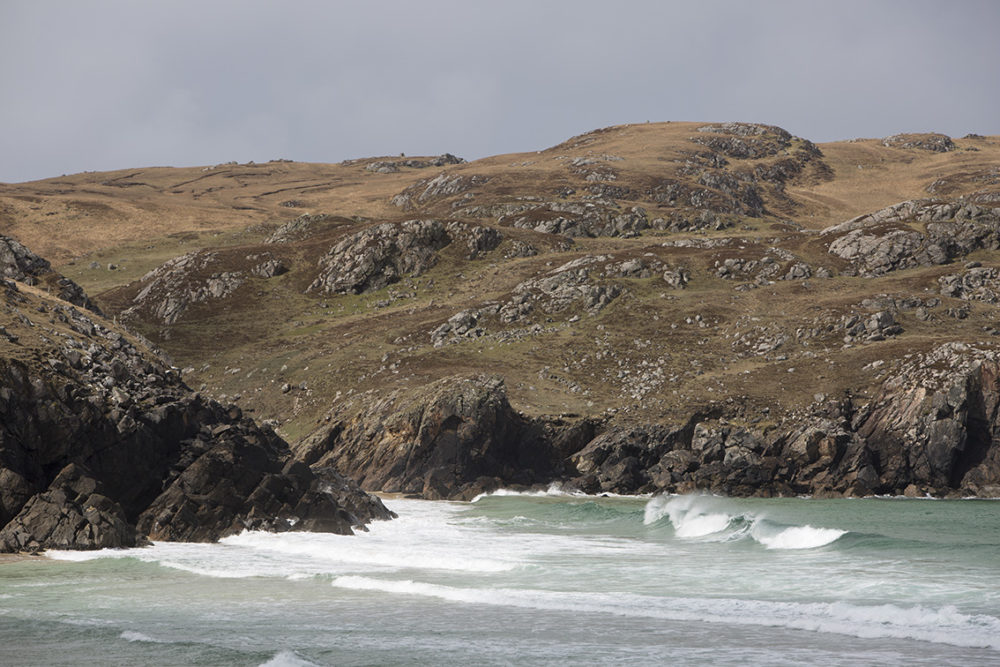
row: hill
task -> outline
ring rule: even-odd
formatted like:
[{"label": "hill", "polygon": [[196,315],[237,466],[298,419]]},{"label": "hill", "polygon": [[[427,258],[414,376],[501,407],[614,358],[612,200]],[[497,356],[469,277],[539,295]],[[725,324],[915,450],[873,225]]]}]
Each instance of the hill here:
[{"label": "hill", "polygon": [[365,488],[461,498],[501,484],[570,480],[585,490],[642,491],[708,488],[731,493],[998,493],[993,366],[1000,264],[1000,137],[917,134],[816,145],[773,126],[748,123],[653,123],[600,129],[544,150],[466,162],[450,156],[369,158],[328,165],[277,162],[179,169],[149,168],[0,186],[0,229],[51,260],[58,271],[80,284],[103,311],[165,349],[190,385],[277,428],[301,460],[358,476]]}]

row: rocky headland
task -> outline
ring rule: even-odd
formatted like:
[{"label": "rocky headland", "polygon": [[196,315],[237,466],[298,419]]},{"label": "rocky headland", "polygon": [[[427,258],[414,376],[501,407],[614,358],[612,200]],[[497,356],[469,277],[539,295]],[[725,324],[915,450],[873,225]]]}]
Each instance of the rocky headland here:
[{"label": "rocky headland", "polygon": [[[8,550],[134,544],[146,539],[209,539],[247,528],[345,531],[388,514],[365,490],[464,500],[500,487],[558,485],[589,493],[712,492],[737,495],[823,495],[1000,496],[1000,176],[1000,138],[917,134],[817,145],[774,126],[752,123],[663,123],[604,128],[544,150],[467,162],[454,156],[361,159],[328,166],[284,162],[82,175],[0,188],[5,237],[0,246],[4,274],[2,483],[0,547]],[[58,220],[75,245],[34,231]],[[29,252],[21,242],[49,253],[52,264]],[[115,224],[114,242],[93,233]],[[168,352],[177,370],[152,348]]]},{"label": "rocky headland", "polygon": [[[192,392],[148,342],[67,301],[50,297],[29,282],[0,281],[0,331],[4,352],[0,365],[0,552],[139,546],[149,540],[210,541],[244,529],[303,530],[348,533],[372,520],[391,517],[381,503],[335,472],[314,470],[291,458],[288,445],[269,428],[257,425],[238,408]],[[83,293],[66,279],[54,279],[72,296]]]}]

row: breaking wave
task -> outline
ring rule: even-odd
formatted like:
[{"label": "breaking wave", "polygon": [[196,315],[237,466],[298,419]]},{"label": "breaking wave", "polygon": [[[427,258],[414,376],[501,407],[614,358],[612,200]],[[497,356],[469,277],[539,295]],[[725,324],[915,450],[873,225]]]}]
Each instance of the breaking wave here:
[{"label": "breaking wave", "polygon": [[260,667],[318,667],[317,663],[312,662],[305,659],[298,655],[293,651],[281,651],[275,655],[269,660],[261,664]]},{"label": "breaking wave", "polygon": [[500,588],[465,588],[407,580],[393,580],[359,576],[344,576],[332,580],[335,588],[400,595],[422,596],[460,603],[501,606],[542,610],[605,614],[668,620],[776,627],[870,638],[910,639],[973,648],[1000,649],[1000,619],[986,614],[962,614],[952,605],[939,608],[921,606],[903,607],[890,604],[865,606],[842,602],[783,602],[758,600],[664,597],[617,593],[573,592]]},{"label": "breaking wave", "polygon": [[696,538],[708,541],[731,541],[749,538],[769,549],[811,549],[829,545],[848,533],[848,531],[832,528],[819,528],[808,525],[798,526],[785,526],[771,522],[761,516],[747,512],[733,512],[727,510],[723,499],[705,495],[676,496],[656,496],[645,505],[643,522],[647,525],[655,524],[666,518],[673,527],[675,536],[681,538]]}]

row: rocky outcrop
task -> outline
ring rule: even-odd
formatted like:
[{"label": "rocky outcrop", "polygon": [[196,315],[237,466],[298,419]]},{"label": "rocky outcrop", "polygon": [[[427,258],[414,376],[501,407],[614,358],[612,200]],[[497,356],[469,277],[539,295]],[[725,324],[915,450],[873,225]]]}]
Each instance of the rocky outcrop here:
[{"label": "rocky outcrop", "polygon": [[857,341],[870,342],[875,342],[883,340],[887,337],[899,335],[904,331],[903,327],[897,323],[893,312],[889,310],[881,310],[874,313],[868,314],[853,313],[843,316],[837,327],[845,333],[844,342],[849,344]]},{"label": "rocky outcrop", "polygon": [[582,477],[570,481],[584,489],[621,492],[710,490],[731,495],[768,495],[807,494],[828,495],[916,494],[997,496],[1000,491],[1000,357],[997,352],[950,344],[913,358],[886,379],[876,399],[856,409],[850,399],[816,404],[815,410],[765,434],[695,416],[688,424],[675,429],[616,431],[603,434],[572,458]]},{"label": "rocky outcrop", "polygon": [[404,275],[417,276],[432,268],[437,263],[437,252],[457,240],[467,247],[466,259],[472,260],[496,248],[503,239],[503,235],[493,228],[453,221],[446,225],[436,220],[412,220],[400,223],[386,223],[371,227],[345,238],[334,246],[319,260],[320,272],[307,290],[328,293],[361,293],[376,290],[399,281]]},{"label": "rocky outcrop", "polygon": [[780,127],[757,124],[730,122],[699,127],[698,131],[703,134],[690,139],[728,157],[739,159],[757,159],[774,155],[790,146],[792,137],[789,133]]},{"label": "rocky outcrop", "polygon": [[971,265],[965,271],[940,277],[938,281],[942,295],[967,300],[972,300],[995,304],[1000,303],[1000,269]]},{"label": "rocky outcrop", "polygon": [[[246,529],[311,530],[347,533],[360,522],[310,469],[291,460],[288,445],[269,429],[258,426],[234,406],[225,406],[190,391],[176,373],[141,342],[70,306],[21,293],[13,283],[3,283],[0,310],[6,334],[0,372],[0,551],[30,551],[48,548],[95,548],[132,546],[146,539],[206,541]],[[28,317],[28,313],[44,313],[46,319]]]},{"label": "rocky outcrop", "polygon": [[916,149],[934,152],[949,152],[957,148],[951,138],[946,135],[937,133],[904,133],[886,137],[882,141],[883,146],[907,149]]},{"label": "rocky outcrop", "polygon": [[[1000,185],[1000,166],[992,166],[981,169],[975,169],[942,176],[931,182],[925,189],[929,194],[940,196],[952,195],[961,191]],[[969,203],[974,203],[982,195],[996,189],[989,188],[979,193],[972,193],[960,199]]]},{"label": "rocky outcrop", "polygon": [[578,304],[586,312],[597,313],[625,292],[623,286],[615,283],[604,283],[595,268],[602,268],[596,265],[611,259],[606,256],[584,256],[554,269],[545,275],[522,282],[515,287],[511,299],[498,309],[501,321],[509,323],[518,321],[537,307],[547,314],[560,313]]},{"label": "rocky outcrop", "polygon": [[245,283],[247,277],[243,271],[211,271],[218,253],[197,251],[172,259],[143,276],[140,282],[144,285],[132,300],[132,305],[122,313],[123,320],[129,321],[142,315],[168,325],[176,323],[191,306],[212,299],[221,299],[229,296]]},{"label": "rocky outcrop", "polygon": [[[585,420],[555,425],[525,418],[510,407],[501,380],[494,378],[455,378],[436,384],[408,403],[386,398],[312,437],[296,454],[361,478],[364,489],[409,492],[433,498],[464,498],[495,486],[560,483],[589,493],[687,492],[700,489],[728,495],[947,495],[1000,496],[1000,352],[947,343],[926,354],[916,354],[887,376],[877,397],[860,407],[849,397],[833,400],[819,394],[807,413],[788,415],[766,430],[758,430],[726,420],[741,414],[738,403],[716,404],[695,412],[684,424],[606,424]],[[871,316],[883,327],[884,312]]]},{"label": "rocky outcrop", "polygon": [[511,213],[498,217],[497,224],[570,237],[633,237],[649,227],[646,211],[639,206],[621,207],[611,200],[596,200],[585,202],[554,202],[516,207]]},{"label": "rocky outcrop", "polygon": [[[957,201],[946,203],[930,200],[913,200],[894,205],[823,230],[822,235],[833,238],[829,243],[829,253],[851,262],[851,271],[864,276],[878,276],[899,269],[944,264],[980,249],[1000,249],[1000,208]],[[913,223],[924,223],[924,231],[914,228]]]},{"label": "rocky outcrop", "polygon": [[377,173],[396,173],[402,168],[421,169],[431,167],[441,167],[449,165],[461,164],[467,161],[448,153],[426,159],[377,160],[366,165],[365,170]]},{"label": "rocky outcrop", "polygon": [[912,486],[922,492],[954,489],[966,495],[1000,496],[1000,355],[995,351],[953,343],[941,346],[926,354],[916,355],[885,381],[881,393],[854,419],[854,428],[868,448],[878,480],[872,491],[878,493],[899,493]]},{"label": "rocky outcrop", "polygon": [[144,537],[129,523],[122,507],[104,493],[103,485],[78,464],[72,463],[63,468],[45,491],[29,498],[15,518],[0,529],[0,552],[19,552],[41,548],[66,549],[89,549],[133,547],[144,542]]},{"label": "rocky outcrop", "polygon": [[436,264],[436,251],[452,242],[443,224],[435,220],[413,220],[397,224],[386,223],[363,230],[343,240],[331,248],[319,261],[320,272],[308,289],[329,293],[359,293],[379,289],[399,280],[405,275],[419,275]]},{"label": "rocky outcrop", "polygon": [[487,183],[491,179],[485,176],[475,175],[456,174],[448,172],[443,172],[436,177],[420,180],[392,198],[390,203],[405,210],[411,210],[419,206],[448,198],[458,194],[465,193],[473,188]]},{"label": "rocky outcrop", "polygon": [[372,403],[354,415],[342,418],[296,446],[296,457],[316,467],[330,466],[358,480],[363,489],[416,494],[426,498],[467,498],[506,484],[530,484],[552,479],[563,471],[563,458],[590,434],[586,425],[546,433],[546,425],[527,420],[510,407],[502,379],[488,376],[446,378],[433,384],[416,397],[405,398],[392,396]]},{"label": "rocky outcrop", "polygon": [[282,244],[302,240],[337,225],[351,223],[348,219],[326,214],[318,214],[312,215],[304,214],[279,226],[263,243],[268,244]]},{"label": "rocky outcrop", "polygon": [[0,277],[23,282],[29,285],[42,287],[60,299],[100,314],[100,310],[92,302],[81,287],[71,280],[54,271],[48,261],[35,254],[15,239],[0,234]]},{"label": "rocky outcrop", "polygon": [[473,260],[498,247],[503,240],[504,236],[500,231],[491,227],[472,225],[460,222],[449,222],[446,228],[449,237],[458,240],[464,244],[468,251],[464,259]]},{"label": "rocky outcrop", "polygon": [[529,279],[515,286],[509,298],[501,302],[492,302],[478,308],[465,309],[453,315],[430,332],[431,343],[436,347],[488,335],[504,340],[517,335],[504,328],[513,325],[524,325],[539,315],[551,321],[551,316],[572,314],[570,322],[578,320],[582,314],[594,316],[626,293],[626,288],[622,283],[608,281],[615,279],[659,279],[672,289],[685,289],[690,279],[690,274],[685,267],[673,267],[654,257],[640,257],[617,261],[608,255],[585,255],[562,265],[536,278]]}]

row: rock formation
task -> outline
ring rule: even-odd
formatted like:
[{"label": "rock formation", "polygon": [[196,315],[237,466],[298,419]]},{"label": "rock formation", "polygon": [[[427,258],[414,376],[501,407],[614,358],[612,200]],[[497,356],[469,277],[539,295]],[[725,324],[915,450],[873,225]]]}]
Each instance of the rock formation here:
[{"label": "rock formation", "polygon": [[[980,249],[1000,249],[1000,209],[959,201],[911,200],[894,205],[823,230],[823,236],[832,238],[829,244],[829,253],[851,262],[851,271],[864,276],[878,276],[898,269],[944,264]],[[914,229],[912,223],[923,223],[924,232]]]},{"label": "rock formation", "polygon": [[[0,462],[5,520],[24,513],[9,533],[93,544],[144,538],[166,524],[177,538],[204,524],[218,531],[294,516],[298,527],[324,521],[326,498],[362,521],[372,508],[343,475],[358,475],[366,488],[463,499],[495,485],[564,483],[591,492],[714,491],[737,494],[994,494],[995,352],[1000,346],[1000,139],[981,136],[906,135],[817,145],[764,123],[677,123],[632,124],[595,130],[542,150],[465,162],[452,156],[366,158],[334,164],[273,163],[76,175],[29,184],[0,184],[0,217],[10,233],[50,249],[61,272],[90,287],[104,310],[167,350],[201,394],[197,399],[152,356],[149,370],[124,351],[147,344],[81,309],[84,303],[49,265],[9,239],[0,244],[0,268],[19,284],[0,328],[0,346],[7,354],[12,415],[34,408],[143,453],[157,484],[126,492],[97,452],[61,456],[32,468],[25,444]],[[250,427],[229,402],[287,434],[314,434],[295,446],[298,466],[268,428]],[[14,415],[6,442],[39,442]],[[181,255],[140,278],[134,267],[156,265],[171,246]],[[120,257],[118,271],[100,271],[96,258]],[[50,239],[53,220],[72,238]],[[209,482],[231,465],[227,486]]]},{"label": "rock formation", "polygon": [[[3,355],[0,359],[0,551],[30,551],[48,548],[86,549],[140,545],[147,539],[206,541],[245,529],[314,530],[345,533],[373,518],[387,518],[389,513],[370,497],[355,493],[340,477],[325,479],[291,458],[287,444],[271,431],[246,418],[236,406],[225,406],[190,391],[176,373],[142,341],[121,332],[99,318],[68,305],[25,292],[6,279],[0,285],[0,315],[4,323]],[[363,516],[355,516],[347,507],[365,508]]]},{"label": "rock formation", "polygon": [[488,376],[446,378],[427,387],[425,393],[413,398],[393,396],[372,403],[359,414],[335,422],[296,446],[296,457],[314,466],[331,466],[358,480],[363,489],[416,494],[426,498],[469,498],[485,490],[492,490],[504,484],[528,484],[550,480],[564,469],[562,445],[567,436],[561,432],[554,439],[543,424],[530,422],[510,407],[502,379]]},{"label": "rock formation", "polygon": [[740,416],[732,405],[708,405],[681,424],[612,425],[588,420],[561,422],[531,420],[511,409],[502,380],[489,377],[456,377],[431,385],[422,395],[404,400],[384,399],[317,432],[297,449],[297,455],[307,462],[333,466],[359,479],[363,488],[413,493],[429,498],[465,498],[500,486],[560,483],[589,493],[687,492],[699,489],[730,495],[1000,495],[1000,354],[951,343],[913,359],[884,381],[880,395],[860,406],[850,398],[817,401],[811,411],[763,431],[736,425],[726,419]]},{"label": "rock formation", "polygon": [[468,249],[467,259],[472,259],[497,247],[503,238],[502,234],[491,228],[455,222],[445,225],[436,220],[412,220],[396,224],[385,223],[354,234],[337,243],[319,260],[320,272],[308,289],[328,293],[359,293],[376,290],[398,281],[404,276],[419,276],[437,263],[437,251],[452,243],[453,239],[460,238],[464,240]]},{"label": "rock formation", "polygon": [[0,234],[0,277],[23,282],[29,285],[38,285],[63,300],[100,314],[99,310],[89,298],[81,287],[71,280],[55,272],[50,263],[32,252],[15,239]]}]

